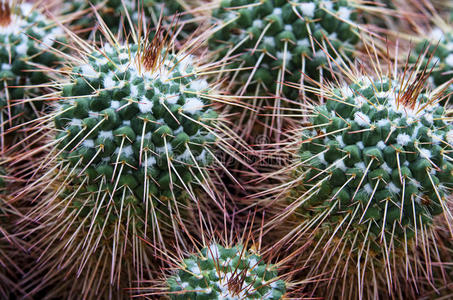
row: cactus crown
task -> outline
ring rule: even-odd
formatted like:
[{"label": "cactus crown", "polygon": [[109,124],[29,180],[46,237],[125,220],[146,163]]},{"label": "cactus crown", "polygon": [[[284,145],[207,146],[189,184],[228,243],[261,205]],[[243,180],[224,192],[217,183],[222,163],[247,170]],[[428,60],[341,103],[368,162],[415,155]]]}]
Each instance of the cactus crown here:
[{"label": "cactus crown", "polygon": [[446,154],[452,150],[453,134],[453,125],[445,117],[445,109],[435,103],[435,96],[421,92],[421,82],[410,83],[383,78],[373,81],[366,78],[358,82],[340,89],[334,89],[333,94],[326,104],[315,108],[311,128],[304,131],[300,157],[304,164],[301,168],[304,184],[313,193],[306,204],[316,211],[330,209],[331,218],[341,220],[347,215],[355,220],[355,226],[369,228],[372,237],[389,232],[404,240],[413,236],[417,229],[432,222],[433,218],[445,210],[443,202],[453,181],[453,164],[447,160]]},{"label": "cactus crown", "polygon": [[57,137],[61,150],[61,158],[79,173],[87,177],[88,184],[114,193],[121,187],[136,198],[157,198],[177,196],[180,191],[187,190],[190,183],[201,174],[203,168],[210,165],[212,160],[210,146],[216,141],[216,137],[209,131],[209,125],[217,119],[217,115],[202,96],[208,89],[208,82],[199,78],[191,56],[178,56],[161,47],[156,50],[153,46],[133,45],[115,48],[106,45],[103,50],[91,53],[86,64],[74,67],[71,83],[65,86],[63,90],[64,99],[55,120],[56,128],[62,130]]},{"label": "cactus crown", "polygon": [[[327,64],[326,50],[335,58],[337,54],[329,50],[332,46],[341,54],[358,42],[356,30],[347,22],[353,22],[356,18],[356,14],[347,1],[333,1],[323,0],[307,1],[303,0],[294,1],[270,0],[264,1],[224,0],[220,2],[220,7],[213,12],[213,16],[221,21],[223,27],[215,33],[210,42],[211,49],[220,50],[219,57],[240,53],[244,53],[237,65],[243,67],[257,67],[252,81],[261,83],[270,88],[277,81],[282,79],[274,76],[276,69],[284,68],[295,74],[296,70],[301,70],[313,78],[319,77],[319,68]],[[251,74],[251,70],[242,71],[244,83]],[[298,82],[301,78],[284,78]],[[236,49],[234,53],[229,53],[231,47]],[[330,43],[325,43],[327,38]],[[254,53],[251,49],[255,49]]]},{"label": "cactus crown", "polygon": [[195,254],[184,260],[181,268],[172,276],[167,279],[167,283],[170,292],[169,294],[172,299],[272,299],[281,299],[286,290],[286,285],[284,281],[279,279],[275,266],[264,263],[261,257],[244,248],[240,245],[229,248],[225,248],[218,244],[214,243],[207,247],[203,248],[200,255]]}]

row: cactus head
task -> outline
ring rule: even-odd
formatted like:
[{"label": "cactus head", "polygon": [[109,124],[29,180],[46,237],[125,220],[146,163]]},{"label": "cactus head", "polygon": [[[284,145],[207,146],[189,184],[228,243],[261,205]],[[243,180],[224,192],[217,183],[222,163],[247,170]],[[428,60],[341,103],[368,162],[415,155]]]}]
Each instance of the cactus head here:
[{"label": "cactus head", "polygon": [[344,217],[345,210],[354,212],[356,225],[363,224],[370,225],[371,237],[377,239],[386,232],[390,232],[398,239],[404,240],[414,236],[417,230],[432,223],[433,218],[444,211],[443,203],[448,195],[451,187],[453,166],[445,157],[451,149],[451,141],[453,133],[453,125],[445,119],[446,110],[435,103],[434,95],[416,92],[415,85],[384,78],[376,81],[365,80],[344,88],[333,90],[333,98],[324,105],[314,109],[314,116],[311,121],[314,129],[307,130],[304,135],[300,158],[305,164],[300,171],[305,172],[304,181],[306,188],[316,186],[316,191],[306,204],[313,207],[329,207],[331,216]]},{"label": "cactus head", "polygon": [[97,189],[105,189],[116,190],[121,187],[129,194],[137,199],[144,199],[144,193],[156,199],[178,197],[196,177],[201,177],[201,170],[212,164],[212,153],[210,149],[214,144],[217,138],[207,129],[218,116],[212,109],[208,100],[199,95],[208,92],[208,84],[205,79],[200,79],[190,57],[181,58],[162,49],[153,53],[146,49],[139,49],[137,44],[116,49],[107,46],[101,51],[97,51],[91,54],[87,64],[74,67],[72,82],[63,89],[64,98],[54,123],[61,132],[57,137],[59,149],[62,149],[61,158],[72,167],[80,169],[81,178],[87,178],[87,185],[95,185]]},{"label": "cactus head", "polygon": [[[220,1],[220,7],[213,12],[213,17],[219,20],[221,27],[213,36],[210,41],[210,50],[218,51],[221,58],[243,53],[238,59],[237,67],[252,67],[254,70],[245,70],[240,72],[239,77],[241,83],[246,83],[251,87],[256,85],[264,87],[274,93],[284,88],[278,83],[287,80],[294,82],[301,82],[301,71],[314,79],[320,78],[320,69],[327,65],[326,51],[334,58],[339,54],[350,53],[358,41],[358,34],[356,28],[350,24],[355,22],[356,16],[355,8],[346,1],[326,1],[322,0],[308,1],[281,1],[277,0],[257,1],[227,0]],[[331,51],[331,47],[335,48],[337,52]]]},{"label": "cactus head", "polygon": [[218,244],[214,243],[207,247],[203,248],[199,254],[193,254],[183,260],[181,268],[175,272],[175,274],[167,279],[167,283],[169,290],[169,294],[171,299],[261,299],[281,299],[286,291],[286,283],[278,277],[277,271],[275,266],[266,264],[260,256],[249,250],[245,250],[242,245],[238,245],[231,247],[223,247]]},{"label": "cactus head", "polygon": [[[122,43],[116,39],[105,43],[101,49],[74,36],[75,44],[84,44],[84,49],[78,49],[79,57],[69,57],[67,65],[72,67],[56,84],[60,90],[61,100],[56,104],[48,126],[56,130],[46,154],[45,162],[39,162],[37,178],[20,197],[33,193],[42,195],[39,208],[30,212],[30,219],[43,218],[42,234],[54,235],[55,239],[42,239],[40,235],[34,242],[37,246],[49,249],[64,247],[64,252],[47,251],[42,255],[56,264],[41,263],[34,269],[44,271],[43,286],[59,276],[78,273],[80,283],[69,282],[62,288],[72,293],[81,288],[84,297],[100,297],[104,293],[125,294],[129,278],[133,278],[138,285],[151,267],[147,265],[152,258],[150,252],[144,249],[140,237],[152,236],[163,252],[167,251],[168,244],[179,238],[181,226],[192,226],[185,223],[192,210],[209,205],[219,189],[212,174],[219,168],[213,154],[219,149],[231,149],[225,137],[223,119],[213,110],[217,97],[215,87],[202,75],[207,67],[211,72],[216,65],[203,65],[204,58],[186,54],[196,50],[188,46],[184,48],[187,52],[176,52],[163,27],[159,26],[153,37],[139,37],[138,41]],[[47,218],[49,210],[56,212],[61,220],[56,227],[51,218]],[[58,273],[50,270],[57,264],[64,264]],[[66,248],[66,239],[69,235],[75,242]],[[38,182],[47,182],[43,191]],[[88,280],[92,274],[96,274],[95,280]],[[77,256],[71,254],[79,252],[84,254]],[[99,285],[103,288],[92,288]]]},{"label": "cactus head", "polygon": [[57,56],[46,50],[53,48],[58,48],[58,41],[64,40],[63,31],[31,5],[27,3],[20,3],[10,6],[10,1],[0,1],[0,42],[3,46],[0,50],[0,71],[1,87],[0,108],[2,116],[2,140],[6,129],[18,125],[39,115],[43,108],[43,103],[39,101],[22,101],[34,97],[38,90],[34,86],[46,83],[50,80],[43,72],[37,71],[39,65],[51,68],[55,67],[59,60]]}]

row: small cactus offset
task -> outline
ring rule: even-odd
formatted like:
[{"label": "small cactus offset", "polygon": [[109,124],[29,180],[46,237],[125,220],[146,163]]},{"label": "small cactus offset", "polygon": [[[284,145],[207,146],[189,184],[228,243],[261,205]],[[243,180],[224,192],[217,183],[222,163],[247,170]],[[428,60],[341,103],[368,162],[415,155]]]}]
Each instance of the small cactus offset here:
[{"label": "small cactus offset", "polygon": [[284,280],[279,279],[276,267],[271,264],[266,264],[260,256],[249,250],[244,249],[243,245],[238,245],[230,247],[223,247],[218,244],[214,243],[207,247],[203,248],[199,254],[193,254],[183,260],[181,268],[172,276],[167,279],[169,291],[168,293],[171,299],[179,300],[186,299],[207,299],[211,300],[222,299],[236,300],[243,299],[266,299],[275,300],[282,299],[286,291],[286,284]]},{"label": "small cactus offset", "polygon": [[22,101],[37,96],[39,91],[35,87],[46,83],[50,80],[44,72],[36,71],[40,67],[53,68],[60,62],[56,55],[47,50],[51,48],[59,48],[59,42],[64,41],[63,30],[57,26],[29,3],[14,3],[10,5],[10,1],[0,1],[0,42],[2,46],[0,50],[0,63],[1,95],[0,100],[2,135],[2,141],[5,130],[41,115],[43,103],[39,101]]},{"label": "small cactus offset", "polygon": [[359,41],[357,29],[354,24],[357,16],[356,9],[347,1],[327,1],[323,0],[307,1],[282,1],[278,0],[260,1],[225,0],[218,3],[220,7],[213,12],[213,17],[220,22],[221,27],[213,36],[210,41],[210,50],[217,51],[220,58],[242,54],[236,58],[235,66],[242,68],[253,68],[239,72],[239,79],[241,83],[250,85],[252,92],[256,86],[266,89],[273,93],[280,94],[277,85],[281,91],[283,80],[299,83],[302,76],[301,72],[314,79],[319,79],[323,67],[327,66],[327,53],[334,57],[351,53]]}]

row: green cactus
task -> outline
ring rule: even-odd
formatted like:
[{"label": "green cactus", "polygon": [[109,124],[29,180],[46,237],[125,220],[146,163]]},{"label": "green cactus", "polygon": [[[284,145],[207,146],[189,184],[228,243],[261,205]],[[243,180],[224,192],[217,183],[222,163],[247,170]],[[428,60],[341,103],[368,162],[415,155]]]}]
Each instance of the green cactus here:
[{"label": "green cactus", "polygon": [[270,264],[266,264],[261,257],[250,250],[245,250],[242,245],[238,245],[231,247],[223,247],[218,244],[214,243],[207,247],[203,248],[199,254],[194,254],[183,260],[181,267],[172,276],[167,279],[167,283],[169,290],[170,299],[210,299],[214,300],[221,299],[272,299],[270,300],[282,299],[286,291],[286,283],[278,277],[276,266]]},{"label": "green cactus", "polygon": [[201,170],[212,163],[212,155],[209,149],[216,141],[216,137],[207,129],[218,116],[210,107],[208,101],[200,97],[200,93],[206,93],[209,86],[205,80],[198,78],[190,57],[181,60],[173,54],[168,54],[164,61],[159,62],[160,66],[151,72],[130,62],[137,58],[138,44],[118,49],[107,47],[101,52],[92,53],[86,65],[73,67],[72,83],[64,87],[62,95],[65,99],[61,104],[55,120],[56,129],[62,130],[57,137],[59,149],[63,149],[61,156],[64,162],[83,171],[83,178],[87,177],[87,184],[96,186],[96,189],[109,189],[111,193],[117,187],[127,187],[127,194],[141,200],[145,193],[157,199],[177,197],[197,177],[201,177]]},{"label": "green cactus", "polygon": [[412,58],[412,62],[416,62],[419,56],[421,56],[426,53],[423,57],[423,65],[426,65],[430,68],[434,67],[430,80],[434,87],[438,87],[449,82],[448,86],[446,88],[446,93],[453,93],[453,48],[453,30],[449,31],[438,28],[434,28],[431,32],[429,38],[417,44]]},{"label": "green cactus", "polygon": [[[254,70],[244,70],[240,72],[239,79],[240,83],[246,83],[250,80],[250,91],[254,91],[256,84],[264,86],[272,92],[276,92],[277,82],[287,81],[300,83],[301,71],[314,79],[319,79],[320,68],[327,66],[327,56],[324,51],[328,52],[333,58],[337,57],[337,53],[350,53],[359,40],[357,30],[352,24],[356,19],[355,8],[346,1],[330,1],[326,0],[300,1],[268,0],[264,1],[225,0],[220,2],[220,7],[213,11],[213,17],[219,20],[222,28],[216,32],[211,39],[209,45],[211,50],[217,51],[220,58],[241,54],[233,67],[254,67]],[[289,74],[280,74],[282,69]],[[336,53],[330,48],[336,49]]]},{"label": "green cactus", "polygon": [[[0,102],[2,131],[38,116],[43,107],[43,102],[37,101],[22,101],[34,97],[38,91],[34,86],[49,82],[48,76],[44,73],[36,70],[38,64],[52,69],[58,64],[59,60],[55,54],[46,50],[50,48],[61,48],[58,43],[64,41],[63,31],[31,5],[27,3],[17,4],[10,8],[8,2],[1,2],[0,7],[0,42],[2,46],[0,50],[0,65],[1,93]],[[31,86],[26,88],[23,86]]]},{"label": "green cactus", "polygon": [[453,134],[453,125],[445,117],[445,109],[432,102],[433,96],[429,94],[421,94],[409,103],[405,103],[411,90],[397,81],[383,79],[374,81],[367,80],[334,91],[334,98],[322,106],[315,108],[311,122],[318,130],[308,130],[304,133],[300,156],[301,161],[306,162],[302,168],[306,188],[313,187],[317,192],[308,200],[307,205],[318,210],[329,208],[333,219],[341,219],[345,209],[355,211],[355,224],[371,224],[370,230],[376,238],[383,232],[390,231],[396,224],[393,234],[401,239],[412,237],[417,229],[432,222],[434,217],[444,211],[444,202],[452,182],[453,164],[447,160],[446,155],[451,149]]},{"label": "green cactus", "polygon": [[[226,146],[220,126],[222,121],[213,108],[213,87],[198,73],[203,71],[204,66],[192,56],[181,52],[173,53],[172,48],[163,37],[163,31],[158,31],[150,42],[146,38],[137,44],[115,45],[106,44],[100,49],[93,47],[80,58],[75,58],[70,74],[59,83],[62,99],[57,103],[53,119],[56,132],[54,140],[48,142],[55,144],[37,173],[46,174],[36,180],[43,205],[30,213],[30,219],[43,218],[42,234],[54,235],[56,239],[41,239],[42,235],[32,242],[45,249],[60,249],[60,252],[49,251],[42,254],[47,258],[35,267],[36,271],[48,270],[47,260],[64,265],[64,272],[72,274],[77,273],[85,279],[76,284],[72,281],[59,288],[74,293],[82,292],[84,298],[99,297],[105,293],[125,296],[129,278],[134,278],[139,286],[151,259],[139,237],[152,236],[164,250],[170,238],[178,234],[179,226],[190,213],[195,202],[199,205],[207,196],[203,190],[213,193],[209,171],[216,168],[213,156],[219,145]],[[41,280],[47,284],[62,274],[51,269]],[[62,222],[55,227],[53,218],[47,218],[48,210],[55,211]],[[39,185],[40,181],[47,182],[45,191]],[[65,246],[68,238],[77,242]],[[94,280],[88,280],[92,274],[97,274]],[[56,172],[48,170],[51,165]],[[82,253],[76,257],[71,253]]]},{"label": "green cactus", "polygon": [[[97,11],[107,26],[112,32],[116,33],[118,29],[121,29],[123,24],[127,27],[129,26],[124,9],[123,2],[126,7],[128,13],[132,21],[132,24],[138,26],[139,16],[138,12],[143,8],[144,15],[151,18],[157,24],[162,9],[163,17],[170,17],[178,13],[184,13],[184,7],[177,1],[171,1],[165,0],[161,1],[151,0],[128,0],[124,1],[120,0],[90,0],[92,1],[86,0],[79,1],[75,0],[65,2],[65,10],[69,13],[77,13],[91,8],[91,5],[98,7]],[[90,18],[85,16],[76,19],[73,23],[76,26],[84,28],[92,27],[96,22],[96,18],[93,14]],[[184,15],[183,19],[187,19],[189,17]]]}]

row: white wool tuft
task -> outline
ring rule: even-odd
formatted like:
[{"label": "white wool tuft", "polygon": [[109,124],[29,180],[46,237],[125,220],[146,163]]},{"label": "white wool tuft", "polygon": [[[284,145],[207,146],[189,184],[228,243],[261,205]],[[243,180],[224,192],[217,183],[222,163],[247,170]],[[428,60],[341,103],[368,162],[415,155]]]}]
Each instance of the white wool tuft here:
[{"label": "white wool tuft", "polygon": [[365,114],[359,111],[354,114],[354,121],[357,122],[358,125],[362,127],[367,127],[370,125],[370,121],[369,117]]},{"label": "white wool tuft", "polygon": [[392,182],[391,181],[388,185],[388,189],[391,190],[389,191],[395,194],[399,194],[400,190],[400,188],[399,188]]},{"label": "white wool tuft", "polygon": [[366,167],[365,163],[361,162],[359,162],[355,164],[354,167],[359,169],[364,170],[366,169]]},{"label": "white wool tuft", "polygon": [[119,108],[120,106],[120,101],[114,100],[112,100],[111,103],[111,108],[115,109],[115,110]]},{"label": "white wool tuft", "polygon": [[451,130],[447,132],[446,135],[446,139],[449,144],[453,144],[453,130]]},{"label": "white wool tuft", "polygon": [[370,195],[372,194],[373,189],[372,189],[370,184],[367,183],[364,187],[365,192]]},{"label": "white wool tuft", "polygon": [[344,20],[348,20],[350,19],[351,11],[349,8],[345,7],[340,7],[338,11],[338,14],[340,18]]},{"label": "white wool tuft", "polygon": [[105,77],[103,84],[104,82],[104,87],[107,89],[111,89],[115,87],[116,85],[115,81],[113,80],[112,76],[106,76],[106,79]]},{"label": "white wool tuft", "polygon": [[303,15],[308,17],[313,18],[314,16],[315,11],[316,7],[315,3],[300,3],[299,6],[301,11]]},{"label": "white wool tuft", "polygon": [[199,91],[206,90],[209,86],[208,82],[207,81],[202,79],[199,79],[194,81],[190,84],[190,88],[196,90],[194,91]]},{"label": "white wool tuft", "polygon": [[362,141],[357,142],[356,144],[359,148],[359,149],[363,150],[364,149],[364,145]]},{"label": "white wool tuft", "polygon": [[341,159],[337,160],[334,163],[334,164],[336,167],[337,168],[343,170],[341,171],[346,171],[347,169],[346,165],[345,165],[343,160]]},{"label": "white wool tuft", "polygon": [[406,146],[411,140],[410,136],[404,133],[402,133],[398,135],[396,139],[398,144],[403,145],[401,146]]},{"label": "white wool tuft", "polygon": [[87,139],[83,141],[82,144],[85,147],[90,148],[94,148],[95,145],[93,140],[91,139]]},{"label": "white wool tuft", "polygon": [[188,98],[186,102],[183,107],[182,106],[183,111],[193,114],[203,109],[204,105],[204,104],[200,99],[196,98]]},{"label": "white wool tuft", "polygon": [[151,113],[152,111],[153,105],[153,101],[148,100],[145,96],[142,96],[142,97],[138,104],[138,107],[141,113]]},{"label": "white wool tuft", "polygon": [[376,146],[381,150],[385,149],[386,148],[386,144],[382,141],[379,141]]},{"label": "white wool tuft", "polygon": [[388,173],[391,174],[393,170],[391,170],[393,169],[389,167],[385,161],[381,166],[382,169]]},{"label": "white wool tuft", "polygon": [[112,131],[101,131],[100,130],[99,135],[100,138],[109,139],[113,140],[114,137]]},{"label": "white wool tuft", "polygon": [[420,148],[419,150],[422,156],[422,157],[427,158],[431,158],[432,156],[432,155],[431,151],[425,148]]},{"label": "white wool tuft", "polygon": [[148,156],[148,158],[147,156],[145,160],[144,158],[144,166],[146,167],[150,167],[155,165],[156,164],[156,160],[155,157],[151,156]]}]

